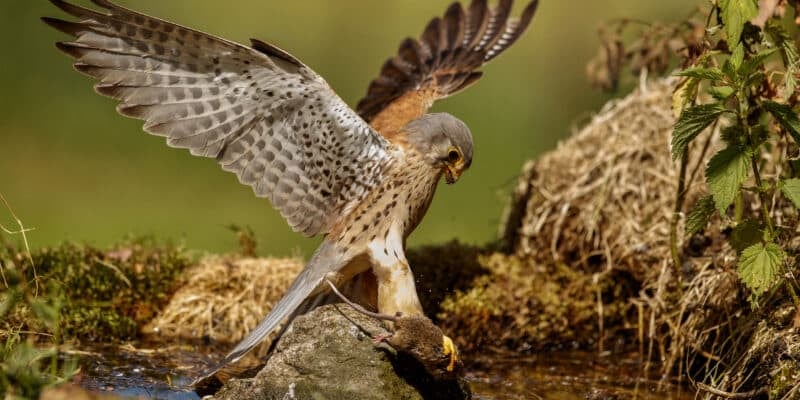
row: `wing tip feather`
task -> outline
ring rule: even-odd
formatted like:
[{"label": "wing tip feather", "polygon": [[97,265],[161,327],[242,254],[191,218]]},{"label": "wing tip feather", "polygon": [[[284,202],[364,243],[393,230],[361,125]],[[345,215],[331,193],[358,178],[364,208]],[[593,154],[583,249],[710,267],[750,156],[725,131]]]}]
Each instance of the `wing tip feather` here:
[{"label": "wing tip feather", "polygon": [[73,4],[69,2],[62,0],[49,0],[52,4],[64,12],[75,17],[82,18],[100,17],[105,15],[94,10]]},{"label": "wing tip feather", "polygon": [[41,21],[51,27],[63,33],[74,36],[77,36],[77,32],[79,32],[77,29],[79,24],[74,22],[63,20],[58,18],[50,17],[40,17]]},{"label": "wing tip feather", "polygon": [[[539,4],[539,0],[530,0],[518,18],[512,17],[513,0],[501,0],[491,8],[487,0],[472,0],[466,10],[458,1],[451,3],[442,17],[435,17],[428,22],[418,39],[406,39],[401,42],[396,55],[382,65],[379,76],[370,83],[365,97],[358,102],[357,111],[365,120],[371,121],[390,105],[410,91],[420,90],[432,77],[435,83],[437,71],[444,75],[438,82],[448,86],[435,90],[437,98],[443,98],[465,89],[475,83],[482,75],[478,68],[503,52],[521,36],[532,21]],[[400,68],[393,62],[398,59],[412,67]],[[398,75],[398,70],[405,72],[405,76]]]},{"label": "wing tip feather", "polygon": [[525,8],[519,18],[519,24],[517,28],[519,37],[526,30],[532,21],[538,9],[539,4],[539,0],[531,0]]},{"label": "wing tip feather", "polygon": [[268,56],[274,57],[294,65],[298,67],[303,67],[303,63],[295,57],[286,51],[274,45],[268,43],[259,39],[251,38],[250,40],[252,48]]},{"label": "wing tip feather", "polygon": [[77,59],[82,56],[81,52],[86,48],[76,44],[72,42],[56,42],[55,45],[58,50],[72,57]]}]

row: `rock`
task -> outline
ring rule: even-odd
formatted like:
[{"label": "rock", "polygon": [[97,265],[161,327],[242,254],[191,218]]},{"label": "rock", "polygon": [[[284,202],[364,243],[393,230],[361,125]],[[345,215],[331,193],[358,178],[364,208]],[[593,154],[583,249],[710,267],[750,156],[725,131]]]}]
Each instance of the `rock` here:
[{"label": "rock", "polygon": [[278,342],[274,351],[264,367],[253,379],[230,379],[220,391],[214,395],[214,399],[347,399],[351,400],[384,399],[467,399],[471,397],[468,386],[463,380],[437,382],[425,374],[422,369],[413,359],[373,345],[372,336],[386,331],[378,321],[357,312],[347,305],[335,304],[320,307],[304,315],[297,317]]}]

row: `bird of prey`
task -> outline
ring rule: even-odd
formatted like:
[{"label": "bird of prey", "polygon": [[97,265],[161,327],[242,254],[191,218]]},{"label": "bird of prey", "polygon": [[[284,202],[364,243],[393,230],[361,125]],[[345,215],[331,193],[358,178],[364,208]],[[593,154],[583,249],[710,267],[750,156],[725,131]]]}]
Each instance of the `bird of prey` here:
[{"label": "bird of prey", "polygon": [[473,0],[467,9],[454,2],[442,17],[433,19],[418,39],[404,39],[396,55],[387,61],[354,112],[319,75],[289,53],[274,45],[253,39],[249,47],[121,7],[108,0],[92,0],[102,11],[77,6],[62,0],[50,0],[56,6],[79,21],[43,18],[47,24],[74,37],[72,41],[58,43],[56,47],[75,58],[74,68],[96,79],[95,91],[120,101],[116,111],[123,115],[144,120],[144,131],[165,137],[168,146],[190,150],[191,154],[215,159],[224,170],[235,173],[241,183],[251,186],[256,196],[267,198],[294,230],[307,236],[324,235],[324,240],[283,297],[253,331],[224,358],[220,367],[239,359],[274,330],[312,296],[327,292],[326,279],[342,286],[364,271],[371,271],[377,284],[376,306],[382,314],[423,315],[412,272],[404,253],[406,239],[425,215],[441,176],[451,185],[471,166],[474,141],[466,124],[446,113],[427,114],[433,102],[465,89],[482,77],[479,68],[511,46],[529,26],[537,7],[537,0],[528,3],[519,17],[511,17],[512,0],[502,0],[490,7],[485,0]]}]

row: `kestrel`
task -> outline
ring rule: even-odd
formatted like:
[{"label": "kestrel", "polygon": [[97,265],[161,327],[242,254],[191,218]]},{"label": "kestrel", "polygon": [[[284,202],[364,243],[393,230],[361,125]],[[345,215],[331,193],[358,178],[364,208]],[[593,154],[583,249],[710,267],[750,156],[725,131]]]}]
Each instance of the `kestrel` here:
[{"label": "kestrel", "polygon": [[475,83],[482,75],[478,68],[504,51],[520,37],[532,20],[539,1],[532,0],[517,19],[510,17],[513,0],[501,0],[492,8],[483,0],[473,0],[466,10],[458,2],[451,5],[442,18],[432,19],[419,39],[405,39],[395,56],[387,61],[354,112],[319,75],[289,53],[273,45],[253,39],[252,48],[130,10],[106,0],[91,0],[105,12],[83,8],[61,0],[50,1],[80,22],[43,17],[44,22],[74,37],[74,41],[57,43],[58,48],[75,58],[75,69],[96,79],[95,91],[120,101],[117,111],[123,115],[144,120],[144,131],[166,137],[168,146],[187,149],[193,154],[216,159],[224,170],[235,173],[241,183],[251,186],[257,196],[268,198],[293,229],[307,236],[324,235],[324,240],[284,296],[258,326],[225,357],[220,367],[239,359],[296,312],[307,299],[329,291],[325,279],[342,286],[364,271],[371,271],[377,283],[377,310],[384,314],[423,315],[410,266],[404,254],[405,240],[423,218],[442,175],[452,185],[472,163],[473,147],[471,132],[463,122],[446,113],[426,114],[433,103]]}]

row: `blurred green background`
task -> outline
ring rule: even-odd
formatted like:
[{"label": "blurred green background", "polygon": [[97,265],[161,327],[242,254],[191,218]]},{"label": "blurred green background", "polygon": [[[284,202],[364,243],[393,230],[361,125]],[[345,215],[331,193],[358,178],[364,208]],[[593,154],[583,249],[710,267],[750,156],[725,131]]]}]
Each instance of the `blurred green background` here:
[{"label": "blurred green background", "polygon": [[[239,185],[234,175],[221,171],[213,160],[192,157],[186,152],[165,147],[163,139],[143,134],[140,121],[123,118],[114,112],[114,101],[93,94],[90,79],[72,71],[69,59],[54,48],[53,42],[67,38],[38,21],[39,16],[65,16],[46,0],[1,0],[0,5],[0,33],[5,40],[0,63],[0,189],[24,223],[37,229],[28,235],[34,248],[69,240],[105,246],[129,234],[148,234],[185,243],[190,248],[227,252],[236,248],[235,236],[224,227],[233,223],[254,228],[262,255],[309,254],[320,239],[306,239],[292,232],[266,200],[253,197],[250,187]],[[610,18],[629,17],[647,20],[674,21],[686,16],[700,0],[648,0],[565,1],[543,0],[529,32],[512,48],[485,68],[486,75],[475,87],[437,104],[436,111],[448,111],[468,123],[476,139],[475,162],[456,186],[441,186],[424,222],[410,238],[409,245],[436,243],[456,238],[466,243],[484,243],[496,237],[500,216],[524,160],[536,157],[570,133],[572,124],[595,110],[609,97],[590,88],[585,77],[585,65],[598,49],[597,28]],[[260,0],[119,0],[125,6],[244,43],[251,36],[275,43],[301,59],[323,76],[349,104],[354,105],[403,37],[418,35],[432,16],[441,15],[451,0],[306,0],[293,2]],[[14,225],[6,210],[0,210],[0,223],[8,227]],[[517,13],[524,5],[518,0]]]}]

